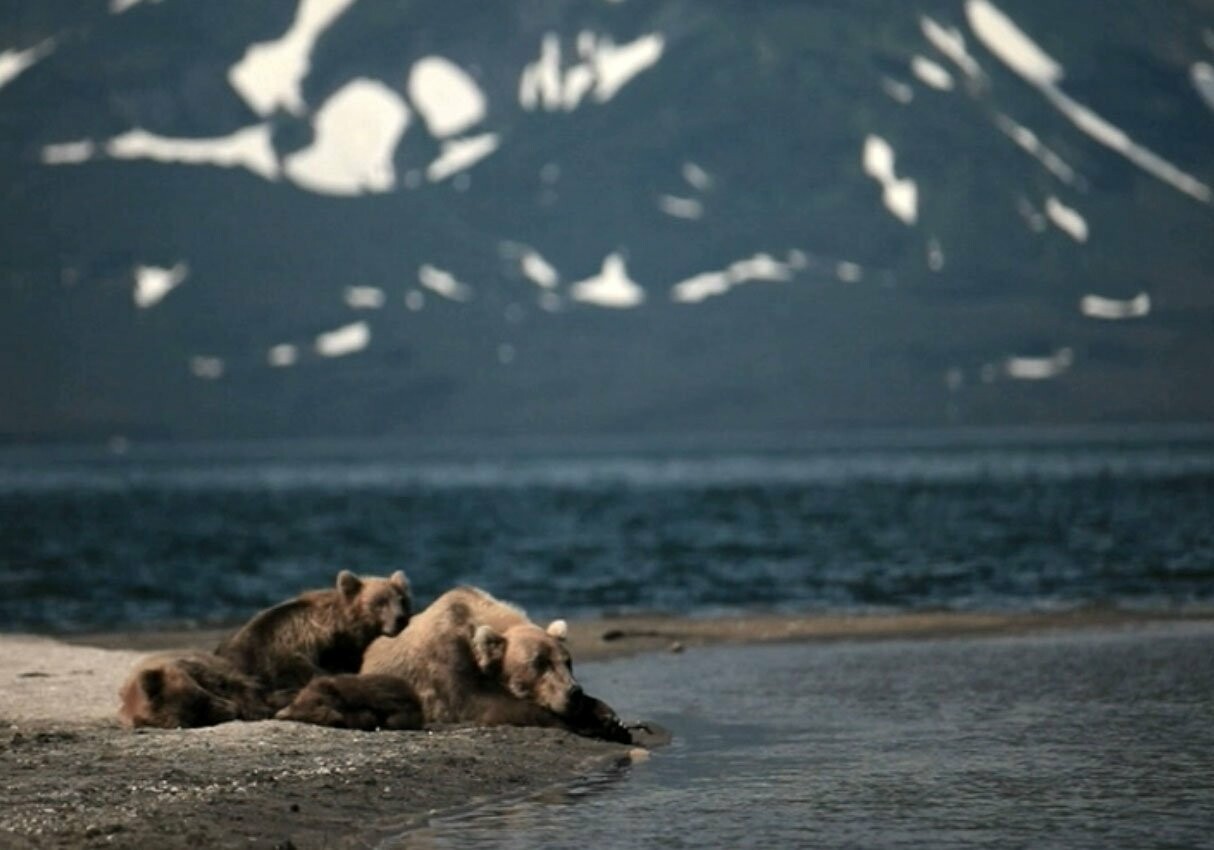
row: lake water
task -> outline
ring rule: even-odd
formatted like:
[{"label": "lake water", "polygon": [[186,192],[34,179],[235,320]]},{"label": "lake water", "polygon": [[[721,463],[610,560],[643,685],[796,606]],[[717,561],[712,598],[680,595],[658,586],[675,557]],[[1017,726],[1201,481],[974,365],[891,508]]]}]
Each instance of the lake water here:
[{"label": "lake water", "polygon": [[328,585],[341,567],[380,575],[404,567],[421,605],[456,583],[473,582],[528,608],[537,618],[651,610],[703,615],[732,611],[1024,610],[1092,605],[1170,609],[1214,600],[1214,439],[1147,435],[1126,439],[941,439],[728,450],[724,449],[468,451],[423,456],[386,445],[126,447],[119,453],[58,450],[0,451],[0,629],[70,631],[235,621],[307,588]]},{"label": "lake water", "polygon": [[[380,574],[404,567],[421,605],[455,583],[472,582],[525,606],[539,619],[655,609],[698,616],[744,611],[1037,610],[1091,606],[1170,610],[1214,604],[1214,439],[1139,435],[1129,439],[933,439],[734,450],[695,448],[412,453],[380,444],[267,447],[118,448],[122,451],[10,450],[0,454],[0,628],[52,632],[233,621],[306,588],[328,584],[339,567]],[[578,666],[585,686],[630,718],[653,719],[674,731],[675,742],[641,763],[533,798],[496,804],[429,823],[387,846],[468,847],[1196,847],[1214,843],[1214,625],[1026,637],[715,648]]]},{"label": "lake water", "polygon": [[638,765],[530,799],[499,803],[440,820],[386,842],[384,848],[882,847],[1189,848],[1214,846],[1214,625],[1200,624],[1025,637],[718,648],[587,665],[580,672],[590,689],[614,702],[626,716],[654,718],[675,731],[675,742]]}]

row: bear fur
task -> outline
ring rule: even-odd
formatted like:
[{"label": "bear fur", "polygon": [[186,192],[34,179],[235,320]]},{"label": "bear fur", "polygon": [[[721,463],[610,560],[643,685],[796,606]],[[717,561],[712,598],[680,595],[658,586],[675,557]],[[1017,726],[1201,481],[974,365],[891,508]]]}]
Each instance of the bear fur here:
[{"label": "bear fur", "polygon": [[262,697],[261,688],[255,680],[238,669],[228,660],[206,652],[160,653],[144,659],[130,673],[119,690],[121,704],[118,715],[121,723],[126,727],[190,728],[214,725],[235,720],[257,720],[269,718],[272,713]]},{"label": "bear fur", "polygon": [[214,650],[260,684],[273,708],[283,707],[316,675],[358,672],[365,649],[377,636],[397,636],[409,622],[412,608],[410,589],[404,573],[398,570],[388,578],[359,577],[347,570],[340,571],[333,589],[311,591],[260,612]]},{"label": "bear fur", "polygon": [[479,725],[510,725],[559,727],[612,740],[628,740],[628,735],[608,706],[585,695],[573,674],[571,658],[565,643],[568,628],[564,620],[554,621],[545,629],[530,621],[521,609],[499,600],[477,587],[459,587],[444,594],[411,621],[408,627],[396,637],[380,637],[366,650],[361,673],[402,676],[417,695],[426,724],[471,723]]},{"label": "bear fur", "polygon": [[415,693],[404,679],[394,676],[371,674],[361,675],[343,674],[314,678],[304,687],[290,704],[274,716],[278,719],[342,728],[372,731],[379,729],[402,730],[420,729],[423,725],[422,710]]}]

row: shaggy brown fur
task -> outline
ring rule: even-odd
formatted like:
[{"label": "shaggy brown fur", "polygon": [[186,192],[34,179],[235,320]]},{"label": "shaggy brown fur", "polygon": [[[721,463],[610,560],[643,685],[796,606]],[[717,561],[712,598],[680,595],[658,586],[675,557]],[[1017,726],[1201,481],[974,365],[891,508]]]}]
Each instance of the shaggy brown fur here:
[{"label": "shaggy brown fur", "polygon": [[412,689],[404,679],[395,676],[342,674],[315,678],[304,687],[291,704],[274,715],[279,719],[334,727],[372,731],[378,729],[420,729],[424,725],[421,707]]},{"label": "shaggy brown fur", "polygon": [[259,682],[276,709],[284,706],[316,675],[358,672],[365,649],[378,635],[396,636],[407,624],[411,614],[411,598],[405,573],[398,571],[389,578],[360,578],[345,569],[338,574],[335,588],[308,592],[259,613],[217,647],[216,653]]},{"label": "shaggy brown fur", "polygon": [[477,588],[463,587],[447,592],[414,619],[398,637],[377,639],[366,651],[362,672],[403,676],[417,695],[426,723],[473,723],[481,725],[555,726],[613,740],[629,740],[628,735],[608,706],[585,696],[572,673],[572,664],[564,639],[567,629],[564,621],[555,621],[545,630],[530,621],[522,611]]},{"label": "shaggy brown fur", "polygon": [[262,698],[258,684],[227,660],[209,653],[193,652],[155,655],[143,660],[129,675],[120,688],[119,720],[127,727],[190,728],[214,725],[235,720],[256,720],[268,718],[272,713]]}]

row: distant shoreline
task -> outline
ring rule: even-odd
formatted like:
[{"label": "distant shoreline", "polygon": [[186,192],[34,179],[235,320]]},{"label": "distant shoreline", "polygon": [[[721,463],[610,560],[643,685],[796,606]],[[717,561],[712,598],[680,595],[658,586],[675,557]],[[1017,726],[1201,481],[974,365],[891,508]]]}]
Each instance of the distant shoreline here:
[{"label": "distant shoreline", "polygon": [[533,458],[557,455],[680,454],[720,453],[913,450],[962,448],[1021,447],[1062,448],[1081,445],[1151,445],[1171,442],[1185,444],[1214,442],[1214,422],[1190,422],[1024,425],[829,428],[783,431],[744,431],[717,433],[440,434],[271,438],[183,439],[122,433],[53,437],[0,434],[0,462],[29,462],[53,457],[62,461],[204,459],[256,460],[280,458],[374,460],[432,460],[470,458]]}]

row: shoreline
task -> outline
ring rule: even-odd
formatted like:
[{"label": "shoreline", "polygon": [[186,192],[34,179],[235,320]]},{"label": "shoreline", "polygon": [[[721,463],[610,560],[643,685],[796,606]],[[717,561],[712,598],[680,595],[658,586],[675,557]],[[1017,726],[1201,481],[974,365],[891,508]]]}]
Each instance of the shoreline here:
[{"label": "shoreline", "polygon": [[[462,728],[408,732],[356,732],[275,721],[244,722],[191,730],[123,730],[116,721],[117,688],[129,668],[150,651],[213,647],[221,629],[118,632],[57,637],[0,634],[0,843],[7,847],[217,847],[296,848],[363,846],[421,825],[433,816],[457,814],[494,800],[528,796],[604,771],[626,772],[630,763],[647,756],[643,750],[546,729]],[[655,614],[571,622],[571,651],[577,662],[605,662],[645,653],[690,650],[709,645],[992,637],[1093,629],[1115,630],[1165,623],[1214,621],[1214,609],[1133,612],[1102,610],[1022,614],[938,613],[883,615],[764,615],[693,619]]]},{"label": "shoreline", "polygon": [[[1214,607],[1134,610],[1088,607],[1069,610],[1028,612],[954,611],[840,614],[824,613],[780,614],[762,613],[698,617],[659,613],[615,615],[569,621],[569,647],[576,662],[609,661],[641,653],[732,643],[764,643],[814,641],[907,639],[1010,635],[1061,629],[1112,628],[1164,622],[1214,621]],[[210,650],[240,623],[224,626],[149,628],[37,636],[74,646],[145,653],[187,649]],[[0,642],[14,635],[0,634]]]},{"label": "shoreline", "polygon": [[825,426],[809,429],[777,429],[692,432],[684,431],[632,433],[588,432],[569,434],[443,432],[419,435],[376,437],[255,437],[216,439],[175,439],[171,437],[128,435],[127,444],[114,448],[112,431],[88,435],[63,435],[55,439],[38,440],[11,433],[0,433],[0,462],[52,456],[74,460],[192,457],[245,459],[279,458],[285,455],[322,458],[333,455],[409,459],[508,457],[532,457],[553,454],[616,455],[624,453],[814,451],[946,448],[979,448],[995,445],[1065,447],[1091,441],[1099,444],[1202,443],[1214,440],[1214,427],[1207,421],[1197,419],[1172,422],[1126,421],[1107,423],[1059,422],[1051,424],[874,426],[852,429]]}]

